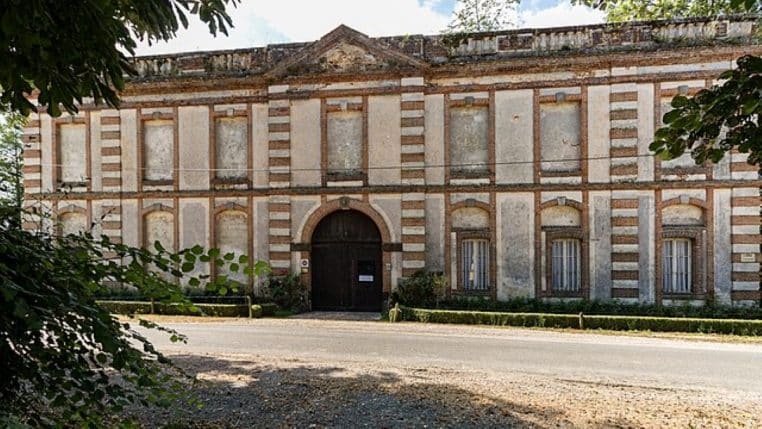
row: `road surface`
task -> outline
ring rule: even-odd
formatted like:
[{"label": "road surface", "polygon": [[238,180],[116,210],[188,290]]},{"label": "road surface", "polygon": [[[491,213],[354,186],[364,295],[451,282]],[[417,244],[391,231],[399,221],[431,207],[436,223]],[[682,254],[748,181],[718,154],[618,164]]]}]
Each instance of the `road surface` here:
[{"label": "road surface", "polygon": [[562,380],[599,382],[614,385],[678,387],[692,389],[733,391],[740,394],[762,395],[762,344],[735,344],[672,339],[557,332],[519,329],[402,323],[392,324],[382,322],[275,319],[196,323],[168,323],[164,325],[188,335],[188,344],[172,344],[161,333],[148,333],[160,350],[174,354],[221,354],[258,356],[264,358],[303,359],[327,362],[362,362],[380,366],[481,370],[496,373],[513,373],[548,376]]}]

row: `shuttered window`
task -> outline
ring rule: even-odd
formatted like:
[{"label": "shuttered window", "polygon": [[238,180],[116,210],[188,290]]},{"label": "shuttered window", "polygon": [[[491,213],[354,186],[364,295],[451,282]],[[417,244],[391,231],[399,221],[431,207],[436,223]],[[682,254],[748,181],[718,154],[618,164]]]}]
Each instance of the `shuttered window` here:
[{"label": "shuttered window", "polygon": [[555,291],[568,292],[576,292],[580,290],[581,286],[581,263],[580,240],[576,239],[559,239],[552,242],[552,255],[551,259],[552,277],[552,288]]},{"label": "shuttered window", "polygon": [[462,247],[461,250],[462,256],[461,273],[462,285],[465,290],[480,291],[486,291],[489,287],[489,242],[485,239],[464,239],[461,243]]},{"label": "shuttered window", "polygon": [[664,265],[663,274],[663,288],[665,293],[691,293],[692,289],[692,267],[691,240],[680,238],[678,239],[668,239],[664,241],[663,252],[663,261]]}]

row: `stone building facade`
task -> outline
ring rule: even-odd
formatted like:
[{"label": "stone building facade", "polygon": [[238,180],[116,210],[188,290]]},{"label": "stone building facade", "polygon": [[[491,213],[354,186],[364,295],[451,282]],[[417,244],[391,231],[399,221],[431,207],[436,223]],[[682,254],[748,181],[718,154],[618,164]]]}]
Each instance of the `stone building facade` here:
[{"label": "stone building facade", "polygon": [[693,94],[709,85],[742,54],[762,54],[762,46],[754,40],[756,20],[739,17],[719,20],[691,20],[493,32],[455,36],[413,36],[370,38],[343,25],[313,43],[282,44],[250,49],[138,58],[119,110],[84,102],[78,115],[53,118],[43,113],[32,115],[25,131],[25,182],[28,204],[42,204],[54,214],[48,226],[72,233],[94,224],[94,231],[130,245],[147,245],[157,240],[174,250],[198,244],[240,252],[269,261],[276,272],[298,272],[311,288],[315,308],[377,309],[402,278],[422,269],[446,273],[449,295],[478,295],[500,300],[516,297],[616,299],[663,304],[686,302],[750,303],[760,300],[760,183],[758,171],[735,152],[716,165],[696,166],[688,156],[668,162],[653,157],[647,148],[674,94]]}]

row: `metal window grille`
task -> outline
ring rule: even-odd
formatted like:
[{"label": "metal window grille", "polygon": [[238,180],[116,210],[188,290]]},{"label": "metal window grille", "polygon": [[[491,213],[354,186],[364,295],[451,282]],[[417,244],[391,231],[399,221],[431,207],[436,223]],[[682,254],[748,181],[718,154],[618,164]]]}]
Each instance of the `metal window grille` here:
[{"label": "metal window grille", "polygon": [[663,276],[663,288],[665,293],[690,293],[692,289],[692,268],[691,239],[669,239],[664,241],[663,252],[663,261],[664,265]]},{"label": "metal window grille", "polygon": [[484,239],[464,239],[462,242],[462,257],[461,276],[464,289],[469,290],[484,291],[489,289],[489,249],[488,240]]},{"label": "metal window grille", "polygon": [[552,258],[551,262],[552,278],[552,289],[556,291],[571,292],[579,291],[581,287],[581,261],[580,240],[576,239],[561,239],[552,241]]}]

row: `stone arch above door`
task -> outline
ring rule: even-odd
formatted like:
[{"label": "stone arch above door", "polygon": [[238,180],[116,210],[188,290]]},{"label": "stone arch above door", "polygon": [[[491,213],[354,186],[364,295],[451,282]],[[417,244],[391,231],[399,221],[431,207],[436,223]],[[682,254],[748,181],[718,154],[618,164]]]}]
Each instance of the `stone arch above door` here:
[{"label": "stone arch above door", "polygon": [[364,202],[344,197],[323,204],[308,216],[301,230],[300,241],[303,243],[309,243],[315,229],[321,220],[333,212],[340,210],[355,210],[361,212],[370,218],[376,225],[381,235],[382,243],[392,243],[392,238],[390,228],[383,216],[367,202]]}]

